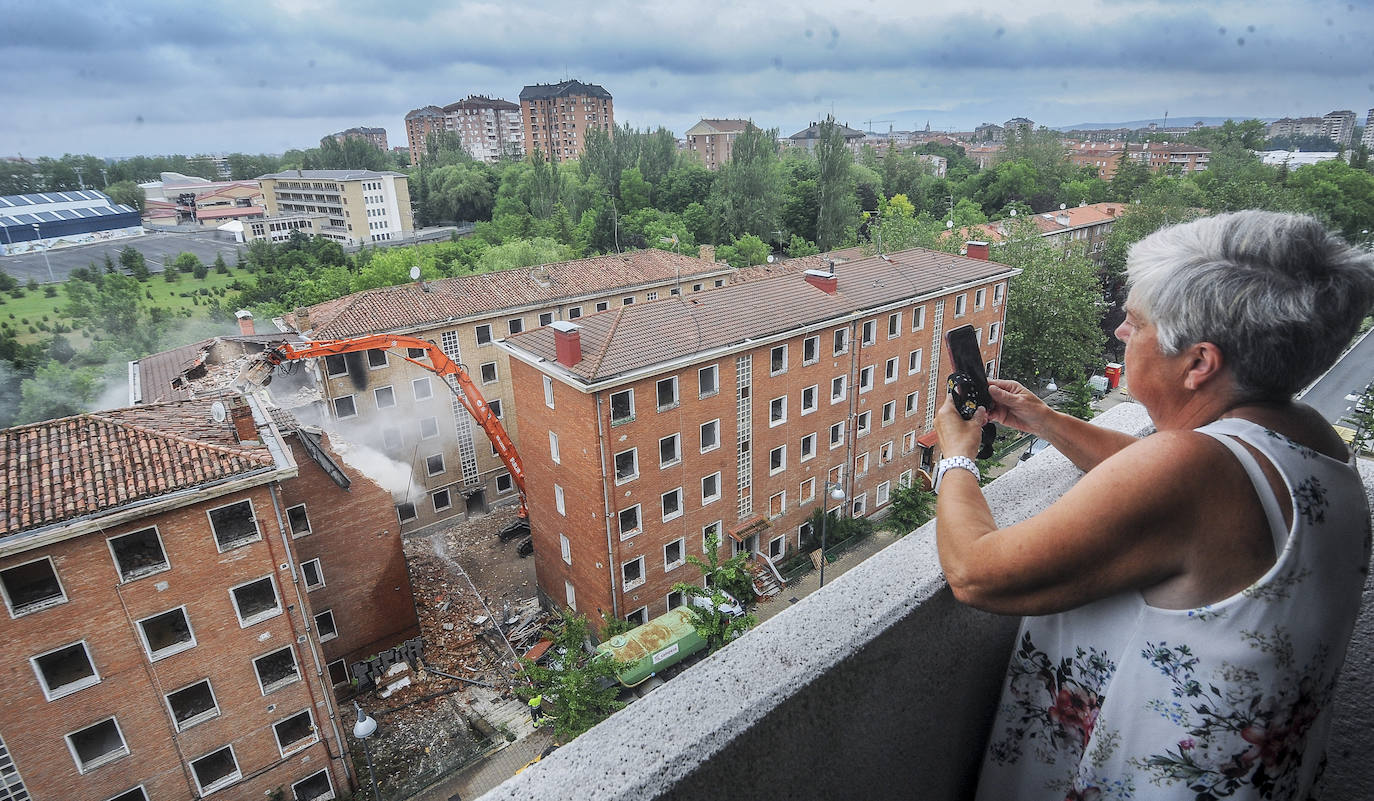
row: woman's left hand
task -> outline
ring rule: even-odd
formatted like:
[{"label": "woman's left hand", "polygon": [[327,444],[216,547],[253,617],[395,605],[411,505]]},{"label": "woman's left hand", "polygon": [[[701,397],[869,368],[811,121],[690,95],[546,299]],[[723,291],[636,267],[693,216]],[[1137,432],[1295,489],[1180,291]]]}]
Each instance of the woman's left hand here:
[{"label": "woman's left hand", "polygon": [[959,414],[951,397],[947,394],[936,415],[935,425],[942,457],[964,456],[974,460],[981,446],[981,430],[983,425],[988,422],[988,414],[985,408],[979,406],[972,420],[964,420]]}]

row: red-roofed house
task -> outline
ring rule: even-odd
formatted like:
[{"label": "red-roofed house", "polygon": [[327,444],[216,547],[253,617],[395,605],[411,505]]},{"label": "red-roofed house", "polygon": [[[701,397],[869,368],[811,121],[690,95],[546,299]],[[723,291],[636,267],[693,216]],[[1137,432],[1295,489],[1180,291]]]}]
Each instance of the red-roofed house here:
[{"label": "red-roofed house", "polygon": [[290,799],[333,797],[353,785],[332,686],[347,679],[347,666],[418,632],[395,521],[383,490],[333,460],[327,439],[269,417],[255,400],[234,396],[97,412],[0,431],[0,591],[5,603],[0,630],[10,657],[0,668],[0,755],[5,759],[4,797],[85,801],[199,798],[232,787],[226,797],[259,798],[282,789]]}]

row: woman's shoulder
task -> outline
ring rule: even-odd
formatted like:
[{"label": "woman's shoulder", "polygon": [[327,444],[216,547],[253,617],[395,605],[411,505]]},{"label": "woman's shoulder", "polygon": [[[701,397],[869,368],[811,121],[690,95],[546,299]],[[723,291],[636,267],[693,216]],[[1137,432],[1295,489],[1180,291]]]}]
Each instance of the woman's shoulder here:
[{"label": "woman's shoulder", "polygon": [[1253,423],[1271,434],[1276,434],[1306,449],[1344,463],[1349,455],[1347,448],[1331,424],[1318,411],[1306,404],[1293,402],[1284,404],[1243,406],[1233,410],[1233,418]]}]

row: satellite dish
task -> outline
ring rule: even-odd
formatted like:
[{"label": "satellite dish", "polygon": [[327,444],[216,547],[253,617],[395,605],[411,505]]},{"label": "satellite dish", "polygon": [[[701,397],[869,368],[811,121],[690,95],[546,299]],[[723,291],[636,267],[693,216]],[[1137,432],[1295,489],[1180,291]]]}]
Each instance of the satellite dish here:
[{"label": "satellite dish", "polygon": [[1062,203],[1061,203],[1059,207],[1061,211],[1066,209],[1066,204]]},{"label": "satellite dish", "polygon": [[1017,216],[1017,212],[1018,213],[1016,209],[1012,209],[1010,212],[1010,216],[1014,217]]},{"label": "satellite dish", "polygon": [[215,401],[211,406],[210,413],[213,420],[218,423],[224,422],[227,418],[227,410],[225,404],[220,401]]},{"label": "satellite dish", "polygon": [[946,224],[947,229],[952,229],[953,227],[953,221],[949,219]]},{"label": "satellite dish", "polygon": [[767,263],[772,264],[775,260],[775,256],[771,254],[770,253],[767,257]]},{"label": "satellite dish", "polygon": [[417,264],[416,266],[412,266],[409,272],[410,278],[413,280],[419,280],[421,276],[421,271]]}]

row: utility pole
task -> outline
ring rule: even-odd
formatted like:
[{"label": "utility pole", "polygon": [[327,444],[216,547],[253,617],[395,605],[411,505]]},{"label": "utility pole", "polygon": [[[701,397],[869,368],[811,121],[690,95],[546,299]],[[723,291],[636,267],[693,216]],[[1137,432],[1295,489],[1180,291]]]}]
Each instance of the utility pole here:
[{"label": "utility pole", "polygon": [[73,168],[76,175],[78,179],[79,188],[84,191],[84,182],[82,179],[82,173],[83,167],[77,166]]}]

